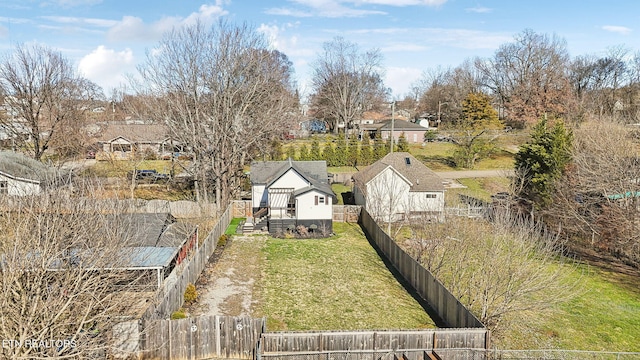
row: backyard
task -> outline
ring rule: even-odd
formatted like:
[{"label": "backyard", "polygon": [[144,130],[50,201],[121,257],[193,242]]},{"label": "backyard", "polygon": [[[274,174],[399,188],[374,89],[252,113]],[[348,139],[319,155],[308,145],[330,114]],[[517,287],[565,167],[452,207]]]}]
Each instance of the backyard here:
[{"label": "backyard", "polygon": [[421,306],[402,286],[389,271],[367,240],[357,224],[334,223],[334,230],[338,235],[323,239],[278,239],[263,235],[234,235],[226,246],[220,258],[208,266],[198,283],[199,301],[188,310],[193,315],[211,314],[261,316],[267,317],[267,327],[268,331],[289,330],[410,329],[435,327],[434,323]]}]

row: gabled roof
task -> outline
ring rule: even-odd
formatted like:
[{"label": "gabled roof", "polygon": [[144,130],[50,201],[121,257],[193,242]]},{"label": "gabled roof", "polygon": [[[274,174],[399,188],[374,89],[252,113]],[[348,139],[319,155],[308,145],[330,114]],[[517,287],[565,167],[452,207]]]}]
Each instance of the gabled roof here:
[{"label": "gabled roof", "polygon": [[434,172],[410,154],[406,152],[394,152],[387,155],[373,164],[367,167],[353,175],[353,179],[355,183],[359,188],[364,189],[364,186],[384,170],[390,167],[405,178],[410,181],[410,191],[444,191],[443,180]]},{"label": "gabled roof", "polygon": [[169,130],[165,125],[159,124],[109,124],[101,130],[98,140],[100,142],[111,142],[118,138],[123,138],[131,142],[138,143],[142,142],[157,143],[161,143],[165,141],[169,138]]},{"label": "gabled roof", "polygon": [[59,171],[36,160],[19,153],[8,151],[0,151],[0,172],[14,179],[43,183],[49,183],[53,182],[62,175]]},{"label": "gabled roof", "polygon": [[263,184],[268,187],[288,171],[292,169],[309,182],[312,188],[315,188],[322,192],[329,194],[334,194],[328,181],[327,167],[325,161],[294,161],[289,159],[285,161],[275,161],[253,162],[251,165],[251,171],[250,176],[252,184]]},{"label": "gabled roof", "polygon": [[[428,129],[418,124],[403,120],[399,120],[394,120],[393,128],[394,132],[397,131],[427,131]],[[386,120],[379,130],[391,131],[391,126],[392,120]]]}]

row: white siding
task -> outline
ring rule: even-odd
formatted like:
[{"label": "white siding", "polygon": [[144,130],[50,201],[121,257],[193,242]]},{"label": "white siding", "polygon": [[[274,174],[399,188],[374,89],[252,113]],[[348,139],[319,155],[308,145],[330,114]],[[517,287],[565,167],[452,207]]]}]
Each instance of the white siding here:
[{"label": "white siding", "polygon": [[298,189],[303,188],[309,185],[309,183],[293,169],[290,169],[273,183],[270,187],[273,188],[289,188]]},{"label": "white siding", "polygon": [[267,197],[268,195],[266,190],[265,189],[265,185],[259,184],[261,185],[253,185],[252,188],[252,208],[256,208],[260,207],[260,202],[266,203],[267,201]]},{"label": "white siding", "polygon": [[7,194],[16,196],[35,195],[40,194],[41,190],[39,183],[24,181],[5,176],[0,173],[0,181],[7,181]]},{"label": "white siding", "polygon": [[410,184],[396,172],[389,167],[376,176],[366,185],[367,189],[366,200],[359,191],[354,190],[356,204],[363,205],[372,216],[381,220],[398,220],[412,212],[440,212],[444,211],[444,191],[422,192],[410,192]]},{"label": "white siding", "polygon": [[410,184],[396,173],[391,167],[388,167],[366,184],[367,189],[366,210],[375,218],[388,220],[391,215],[391,220],[396,220],[401,217],[405,210],[405,206],[409,201],[409,192]]},{"label": "white siding", "polygon": [[[428,212],[440,212],[444,211],[444,191],[435,191],[433,192],[410,192],[410,201],[407,206],[409,211]],[[435,198],[427,195],[435,195]]]},{"label": "white siding", "polygon": [[[297,218],[300,220],[313,220],[332,219],[332,196],[313,190],[300,195],[296,199],[296,208]],[[319,203],[315,206],[315,199],[317,195],[320,198],[324,198],[324,203]]]}]

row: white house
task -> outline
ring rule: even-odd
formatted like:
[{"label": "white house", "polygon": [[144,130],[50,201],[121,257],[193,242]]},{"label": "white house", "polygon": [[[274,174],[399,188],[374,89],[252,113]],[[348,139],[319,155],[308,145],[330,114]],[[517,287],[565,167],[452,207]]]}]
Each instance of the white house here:
[{"label": "white house", "polygon": [[0,194],[20,196],[33,195],[37,195],[41,193],[45,187],[59,183],[61,178],[53,169],[36,160],[30,158],[22,154],[8,151],[0,151]]},{"label": "white house", "polygon": [[441,219],[444,212],[444,188],[443,181],[439,176],[410,154],[405,152],[395,152],[387,155],[383,158],[353,175],[354,185],[354,197],[357,205],[362,205],[376,220],[385,221],[397,221],[409,217],[426,217],[437,220]]},{"label": "white house", "polygon": [[252,203],[254,218],[258,228],[266,224],[270,233],[276,235],[289,231],[293,232],[301,227],[317,235],[329,235],[332,231],[332,206],[335,202],[335,196],[329,183],[326,165],[326,161],[294,161],[290,159],[284,161],[252,162],[251,167]]}]

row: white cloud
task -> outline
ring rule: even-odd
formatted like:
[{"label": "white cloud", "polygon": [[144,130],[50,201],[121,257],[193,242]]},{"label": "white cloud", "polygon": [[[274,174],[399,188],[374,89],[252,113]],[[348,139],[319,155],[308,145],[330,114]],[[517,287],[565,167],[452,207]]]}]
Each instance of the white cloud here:
[{"label": "white cloud", "polygon": [[402,97],[410,92],[411,85],[422,75],[422,70],[414,68],[404,67],[388,67],[386,70],[385,85],[391,88],[393,97],[398,98]]},{"label": "white cloud", "polygon": [[182,25],[189,25],[194,24],[198,20],[204,23],[210,23],[220,17],[228,14],[228,11],[224,10],[223,6],[227,2],[224,0],[216,0],[216,5],[202,5],[197,12],[194,12],[185,18],[179,17],[165,17],[151,24],[146,24],[141,18],[132,16],[125,16],[119,22],[109,29],[108,34],[108,39],[112,41],[154,41],[160,39],[164,33]]},{"label": "white cloud", "polygon": [[[298,42],[299,38],[295,35],[285,36],[287,30],[295,28],[300,24],[296,23],[288,23],[283,26],[262,24],[257,28],[257,31],[265,35],[271,47],[284,53],[289,57],[294,58],[298,58],[302,57],[307,58],[312,56],[315,54],[315,50],[308,47],[309,43],[303,46]],[[301,60],[299,59],[291,60],[295,62]]]},{"label": "white cloud", "polygon": [[[272,15],[282,15],[300,17],[308,17],[313,16],[333,18],[348,17],[361,17],[369,15],[383,15],[387,13],[385,12],[377,10],[371,10],[357,9],[342,5],[345,1],[335,0],[292,0],[297,4],[311,9],[307,10],[293,9],[286,7],[266,9],[265,13]],[[352,2],[346,1],[346,3],[350,4]],[[354,3],[359,3],[359,1],[354,1]]]},{"label": "white cloud", "polygon": [[632,31],[633,30],[627,27],[622,26],[604,25],[606,26],[602,26],[602,29],[606,31],[617,33],[624,35],[629,35]]},{"label": "white cloud", "polygon": [[467,8],[465,10],[466,12],[483,13],[488,13],[492,12],[492,9],[490,8],[478,6],[479,7]]},{"label": "white cloud", "polygon": [[40,18],[47,20],[58,23],[67,24],[87,25],[106,28],[114,26],[118,24],[118,21],[105,19],[91,18],[79,18],[75,17],[55,16],[44,16]]},{"label": "white cloud", "polygon": [[95,5],[103,2],[101,1],[103,0],[54,0],[52,1],[43,3],[43,5],[48,6],[55,6],[66,7],[87,6]]},{"label": "white cloud", "polygon": [[351,0],[346,2],[351,2],[357,4],[362,4],[360,3],[380,5],[397,6],[401,7],[406,6],[414,6],[418,5],[431,6],[439,6],[447,2],[449,0]]},{"label": "white cloud", "polygon": [[135,69],[135,61],[133,51],[129,49],[118,51],[107,48],[101,45],[81,59],[79,63],[78,68],[84,77],[98,84],[107,93],[110,88],[115,88],[122,84],[126,83],[126,78],[125,76],[128,72],[133,73]]}]

